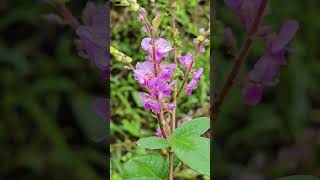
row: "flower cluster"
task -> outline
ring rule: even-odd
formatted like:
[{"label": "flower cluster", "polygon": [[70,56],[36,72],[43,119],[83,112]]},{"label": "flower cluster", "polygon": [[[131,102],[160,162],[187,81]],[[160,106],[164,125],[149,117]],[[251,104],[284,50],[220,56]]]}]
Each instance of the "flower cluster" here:
[{"label": "flower cluster", "polygon": [[262,95],[265,88],[266,87],[272,84],[282,65],[286,65],[287,63],[285,55],[287,50],[286,46],[293,37],[298,28],[298,23],[293,20],[288,20],[282,27],[278,34],[273,34],[268,37],[267,46],[268,47],[265,53],[257,62],[254,66],[253,70],[250,71],[249,76],[249,80],[246,85],[242,93],[242,100],[246,103],[250,105],[254,105],[261,101]]},{"label": "flower cluster", "polygon": [[[141,93],[140,96],[144,102],[144,106],[146,110],[152,110],[155,114],[159,114],[163,110],[171,110],[175,108],[175,105],[171,103],[167,103],[167,99],[171,96],[172,88],[175,82],[173,79],[173,75],[177,67],[177,64],[168,64],[163,61],[168,56],[169,52],[173,50],[173,47],[163,38],[153,38],[153,34],[149,31],[149,37],[144,38],[141,43],[142,48],[147,54],[145,61],[137,63],[134,72],[134,77],[139,83],[143,87],[147,89],[147,93]],[[145,11],[141,8],[141,12],[139,17],[143,20],[147,21],[145,15]],[[156,28],[150,26],[149,22],[145,22],[147,29],[150,31],[151,28]]]},{"label": "flower cluster", "polygon": [[[266,51],[262,57],[257,61],[253,68],[249,73],[245,82],[245,86],[242,92],[241,98],[243,102],[249,105],[255,105],[261,101],[263,93],[265,88],[272,85],[278,73],[279,73],[280,67],[287,64],[287,61],[285,56],[287,51],[287,45],[293,38],[299,27],[298,23],[294,20],[287,20],[283,25],[279,33],[272,32],[272,28],[269,26],[264,26],[262,25],[258,27],[257,32],[253,32],[253,34],[248,34],[254,37],[258,37],[262,38],[266,41],[267,47]],[[247,32],[251,31],[254,20],[258,14],[258,10],[262,2],[261,0],[225,0],[225,2],[240,18],[241,24],[243,25]],[[224,39],[226,46],[234,51],[235,50],[236,42],[231,30],[228,28],[224,35]],[[261,15],[265,16],[265,13]]]}]

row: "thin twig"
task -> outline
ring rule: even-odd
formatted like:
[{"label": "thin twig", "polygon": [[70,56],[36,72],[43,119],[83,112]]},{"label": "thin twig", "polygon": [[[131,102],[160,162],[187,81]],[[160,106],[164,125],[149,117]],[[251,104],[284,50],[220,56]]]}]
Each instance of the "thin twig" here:
[{"label": "thin twig", "polygon": [[236,79],[239,72],[246,59],[253,42],[252,36],[257,32],[260,24],[262,20],[265,10],[266,9],[268,0],[263,0],[260,5],[257,16],[256,16],[248,35],[239,53],[236,57],[235,62],[226,82],[223,87],[220,94],[219,93],[219,98],[215,104],[213,111],[213,121],[215,125],[217,117],[217,115],[226,95],[227,95],[234,84],[235,80]]}]

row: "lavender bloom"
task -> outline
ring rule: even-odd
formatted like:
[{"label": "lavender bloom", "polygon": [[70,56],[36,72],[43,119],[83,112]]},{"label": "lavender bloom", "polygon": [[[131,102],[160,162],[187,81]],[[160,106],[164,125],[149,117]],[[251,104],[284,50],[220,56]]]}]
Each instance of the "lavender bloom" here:
[{"label": "lavender bloom", "polygon": [[242,24],[248,32],[253,23],[255,17],[258,12],[259,6],[261,4],[261,0],[224,0],[225,3],[233,10],[235,14],[239,16],[241,24]]},{"label": "lavender bloom", "polygon": [[155,76],[154,73],[154,68],[153,63],[148,61],[143,61],[145,62],[138,62],[134,71],[134,76],[137,81],[144,87],[147,87],[148,82],[151,78]]},{"label": "lavender bloom", "polygon": [[223,38],[223,42],[226,47],[230,50],[230,53],[234,54],[237,48],[236,47],[236,40],[231,29],[230,28],[226,28],[228,29],[225,29]]},{"label": "lavender bloom", "polygon": [[80,39],[80,44],[82,48],[85,52],[87,58],[91,60],[101,72],[103,72],[104,79],[108,78],[107,72],[109,72],[109,63],[110,65],[109,59],[107,59],[109,52],[109,48],[106,42],[108,41],[107,32],[107,28],[109,23],[109,19],[107,11],[109,9],[108,4],[104,5],[97,5],[91,2],[88,2],[83,12],[82,19],[84,25],[79,26],[76,30],[76,32]]},{"label": "lavender bloom", "polygon": [[[148,61],[143,61],[145,62],[138,62],[134,71],[134,76],[137,81],[144,87],[147,87],[149,80],[155,77],[154,69],[154,65],[152,62]],[[160,64],[159,67],[159,76],[162,80],[166,82],[170,81],[174,71],[175,71],[176,67],[176,65],[174,64]]]},{"label": "lavender bloom", "polygon": [[160,67],[160,75],[159,75],[161,79],[162,79],[167,82],[168,81],[170,81],[174,71],[175,71],[175,70],[177,66],[176,64],[161,64]]},{"label": "lavender bloom", "polygon": [[187,52],[185,56],[180,56],[179,58],[179,62],[183,65],[186,70],[188,70],[190,66],[191,65],[193,60],[193,56],[191,52]]},{"label": "lavender bloom", "polygon": [[280,69],[280,65],[286,65],[287,61],[285,57],[286,46],[294,36],[299,26],[297,22],[293,20],[288,20],[290,21],[285,22],[278,34],[274,34],[268,38],[267,47],[267,51],[264,56],[263,56],[258,60],[253,69],[249,74],[249,82],[247,82],[245,87],[242,93],[242,97],[241,98],[246,104],[251,105],[255,105],[261,101],[263,93],[264,88],[273,82]]},{"label": "lavender bloom", "polygon": [[199,68],[194,74],[194,76],[189,83],[185,90],[185,91],[187,95],[191,95],[192,91],[197,88],[197,86],[200,80],[201,75],[203,72],[203,68]]},{"label": "lavender bloom", "polygon": [[145,103],[144,108],[147,110],[153,109],[152,110],[155,114],[159,114],[161,110],[161,102],[158,102],[151,98],[151,96],[147,93],[141,93],[140,96],[141,98],[144,102]]},{"label": "lavender bloom", "polygon": [[[163,58],[167,56],[169,52],[173,49],[171,45],[164,39],[163,38],[159,38],[155,40],[154,40],[156,60],[159,63],[162,59]],[[151,61],[153,61],[153,56],[152,39],[150,38],[144,38],[141,43],[141,46],[144,50],[145,51],[149,53],[147,59]]]},{"label": "lavender bloom", "polygon": [[159,97],[160,98],[165,98],[170,96],[171,92],[171,87],[164,81],[161,78],[155,77],[148,82],[148,88],[150,89],[150,93],[151,97],[155,99],[155,98]]}]

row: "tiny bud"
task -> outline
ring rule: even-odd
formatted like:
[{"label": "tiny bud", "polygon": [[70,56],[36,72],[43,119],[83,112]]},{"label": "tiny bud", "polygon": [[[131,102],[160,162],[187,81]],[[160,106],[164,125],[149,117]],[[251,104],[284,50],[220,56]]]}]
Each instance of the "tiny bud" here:
[{"label": "tiny bud", "polygon": [[142,32],[147,33],[147,29],[144,25],[141,29]]},{"label": "tiny bud", "polygon": [[193,41],[195,44],[199,44],[200,42],[198,38],[194,38]]},{"label": "tiny bud", "polygon": [[199,34],[205,34],[205,32],[204,28],[200,28],[199,32],[201,33]]}]

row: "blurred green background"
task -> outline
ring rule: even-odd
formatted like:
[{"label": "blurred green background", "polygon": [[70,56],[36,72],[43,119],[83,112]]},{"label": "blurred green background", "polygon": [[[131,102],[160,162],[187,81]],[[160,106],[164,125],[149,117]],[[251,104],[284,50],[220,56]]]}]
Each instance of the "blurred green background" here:
[{"label": "blurred green background", "polygon": [[[111,179],[116,180],[122,179],[121,176],[124,172],[123,164],[134,157],[150,152],[136,146],[135,141],[142,137],[153,136],[158,126],[156,120],[152,115],[151,111],[145,111],[139,95],[143,90],[133,76],[131,72],[125,68],[123,63],[117,61],[111,55],[111,75],[110,79],[111,93],[111,120],[110,129],[112,138],[111,141]],[[141,40],[148,35],[140,31],[143,26],[143,24],[137,20],[138,13],[130,10],[128,7],[115,6],[115,3],[111,3],[111,18],[110,23],[111,31],[110,35],[111,45],[129,56],[133,58],[134,65],[138,62],[144,61],[146,54],[140,46]],[[176,21],[180,34],[181,45],[179,48],[179,54],[185,54],[187,50],[193,52],[193,40],[199,33],[200,27],[208,28],[210,20],[210,13],[209,1],[205,0],[175,0],[176,4]],[[187,116],[197,117],[202,116],[209,116],[210,65],[209,64],[210,53],[208,49],[205,54],[199,55],[196,62],[196,67],[203,67],[204,71],[199,86],[190,97],[186,97],[183,92],[178,105],[177,119],[183,119]],[[168,0],[158,0],[156,1],[138,1],[139,4],[146,9],[149,20],[150,21],[155,17],[154,13],[158,12],[165,15],[161,25],[165,37],[172,45],[173,39],[170,29],[166,28],[169,24],[169,15]],[[199,174],[184,166],[175,172],[177,179],[203,179]],[[171,53],[169,60],[173,58],[173,53]],[[163,154],[167,153],[162,151]]]},{"label": "blurred green background", "polygon": [[[219,115],[214,138],[215,143],[214,165],[213,169],[216,179],[266,180],[293,174],[311,174],[320,177],[320,70],[320,53],[318,45],[320,29],[320,5],[318,0],[291,1],[279,0],[271,0],[270,13],[264,20],[265,24],[273,25],[273,29],[278,32],[283,22],[289,19],[299,20],[300,28],[294,40],[290,43],[289,47],[292,51],[288,58],[288,66],[282,68],[277,86],[268,88],[261,103],[255,107],[249,107],[240,102],[240,93],[243,87],[238,83],[228,95]],[[228,26],[233,29],[238,40],[238,48],[245,37],[239,25],[239,21],[227,6],[222,1],[218,1],[217,19],[218,19],[214,33],[216,40],[215,48],[217,53],[216,92],[220,90],[232,66],[233,59],[221,45],[223,28]],[[261,41],[254,43],[246,63],[239,77],[243,77],[252,67],[265,50],[265,45]]]},{"label": "blurred green background", "polygon": [[[0,0],[0,90],[0,115],[0,179],[81,179],[88,180],[103,179],[107,174],[107,157],[108,149],[105,142],[97,143],[93,139],[106,134],[106,127],[102,119],[97,116],[92,108],[93,97],[106,97],[105,84],[101,79],[99,74],[88,61],[79,57],[74,41],[76,36],[70,27],[51,24],[44,19],[42,15],[55,12],[53,8],[46,4],[31,0]],[[71,0],[67,5],[74,13],[78,17],[85,5],[85,0]]]}]

